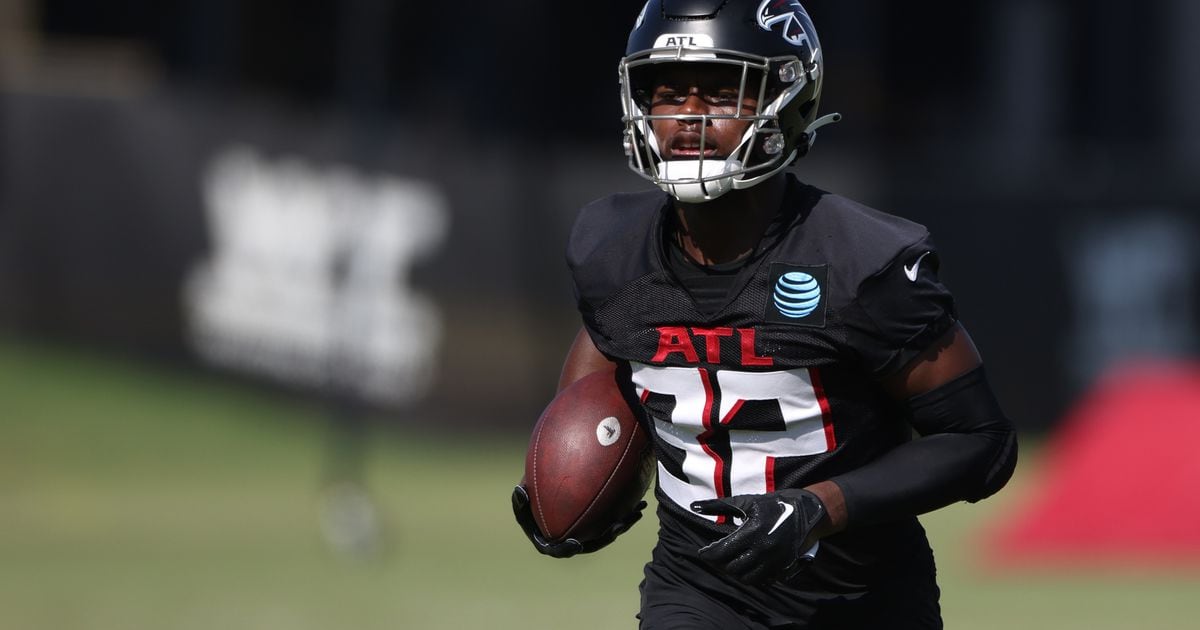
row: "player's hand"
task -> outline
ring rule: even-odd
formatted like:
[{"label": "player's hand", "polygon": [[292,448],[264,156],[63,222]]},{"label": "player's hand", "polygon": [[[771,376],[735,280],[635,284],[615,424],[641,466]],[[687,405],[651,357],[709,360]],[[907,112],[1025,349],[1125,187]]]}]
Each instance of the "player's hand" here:
[{"label": "player's hand", "polygon": [[630,529],[642,516],[642,512],[647,505],[645,501],[639,502],[628,516],[612,525],[598,537],[582,541],[570,537],[558,543],[547,542],[539,529],[533,516],[527,491],[523,485],[517,484],[512,494],[513,511],[517,521],[530,541],[540,553],[557,558],[568,558],[578,554],[592,553],[610,544],[619,536]]},{"label": "player's hand", "polygon": [[706,515],[723,515],[742,519],[743,523],[732,533],[700,549],[699,557],[711,566],[745,583],[759,585],[793,577],[812,561],[812,556],[805,553],[815,544],[808,538],[826,515],[825,507],[816,495],[806,490],[794,489],[758,495],[745,495],[695,502],[690,506],[696,513]]}]

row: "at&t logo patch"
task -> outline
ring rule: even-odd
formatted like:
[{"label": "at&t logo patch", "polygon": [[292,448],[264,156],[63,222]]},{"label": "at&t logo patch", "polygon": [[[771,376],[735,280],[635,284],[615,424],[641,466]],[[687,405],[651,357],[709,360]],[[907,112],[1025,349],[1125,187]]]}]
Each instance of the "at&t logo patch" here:
[{"label": "at&t logo patch", "polygon": [[771,291],[764,316],[765,320],[770,322],[815,327],[824,327],[827,299],[827,268],[823,266],[803,266],[773,263],[770,272],[770,285]]}]

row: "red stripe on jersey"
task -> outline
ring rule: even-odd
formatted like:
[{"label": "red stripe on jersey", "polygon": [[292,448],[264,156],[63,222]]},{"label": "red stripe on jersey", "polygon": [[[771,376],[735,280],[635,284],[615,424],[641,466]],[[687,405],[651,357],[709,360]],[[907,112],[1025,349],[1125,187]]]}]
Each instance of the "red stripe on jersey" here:
[{"label": "red stripe on jersey", "polygon": [[714,400],[714,392],[708,371],[702,368],[698,369],[705,392],[705,401],[702,420],[703,424],[707,429],[711,429],[712,413],[712,408]]},{"label": "red stripe on jersey", "polygon": [[836,443],[829,402],[825,393],[818,370],[815,368],[809,368],[809,373],[814,392],[821,410],[823,422],[823,426],[827,444],[827,451],[831,451],[836,447]]},{"label": "red stripe on jersey", "polygon": [[746,401],[739,399],[725,416],[725,417],[720,420],[720,424],[727,425],[738,412]]},{"label": "red stripe on jersey", "polygon": [[[718,498],[727,496],[723,489],[722,477],[723,479],[724,462],[716,452],[709,446],[708,441],[715,432],[711,429],[703,432],[697,436],[697,440],[704,452],[710,456],[714,462],[714,483],[715,493]],[[718,515],[716,523],[725,523],[728,519],[723,515]]]},{"label": "red stripe on jersey", "polygon": [[[714,433],[712,426],[712,416],[714,400],[714,392],[708,371],[702,368],[698,369],[705,392],[705,402],[703,410],[702,422],[706,430],[696,437],[703,450],[714,460],[714,476],[713,480],[716,497],[722,497],[726,496],[723,485],[724,460],[709,446],[708,441]],[[727,520],[725,516],[719,515],[716,523],[723,523]]]},{"label": "red stripe on jersey", "polygon": [[645,403],[648,399],[648,398],[651,393],[650,389],[643,389],[643,390],[640,396],[640,402]]},{"label": "red stripe on jersey", "polygon": [[765,470],[766,492],[775,492],[775,458],[769,455],[766,459]]}]

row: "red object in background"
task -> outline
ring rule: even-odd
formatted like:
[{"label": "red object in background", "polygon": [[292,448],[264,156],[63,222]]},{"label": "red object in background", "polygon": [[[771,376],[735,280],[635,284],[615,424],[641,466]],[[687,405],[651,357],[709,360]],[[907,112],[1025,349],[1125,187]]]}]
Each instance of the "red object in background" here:
[{"label": "red object in background", "polygon": [[996,568],[1036,565],[1095,566],[1099,565],[1200,566],[1200,363],[1127,364],[1101,378],[1068,414],[1043,451],[1042,469],[1029,488],[1028,502],[990,535],[988,563]]}]

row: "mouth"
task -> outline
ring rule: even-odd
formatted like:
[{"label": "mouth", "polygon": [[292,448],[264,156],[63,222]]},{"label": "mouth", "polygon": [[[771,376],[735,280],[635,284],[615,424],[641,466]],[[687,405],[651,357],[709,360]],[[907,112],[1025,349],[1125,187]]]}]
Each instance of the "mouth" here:
[{"label": "mouth", "polygon": [[698,141],[695,143],[675,143],[670,146],[670,159],[702,159],[713,159],[719,157],[717,149],[713,148],[706,148],[702,149]]},{"label": "mouth", "polygon": [[702,157],[705,159],[713,159],[718,157],[716,149],[710,149],[701,151],[699,147],[692,148],[686,147],[672,147],[670,153],[670,158],[675,159],[699,159]]},{"label": "mouth", "polygon": [[702,146],[700,134],[688,133],[680,133],[673,138],[669,146],[669,159],[712,159],[720,157],[716,148],[711,146],[712,142],[707,142]]}]

